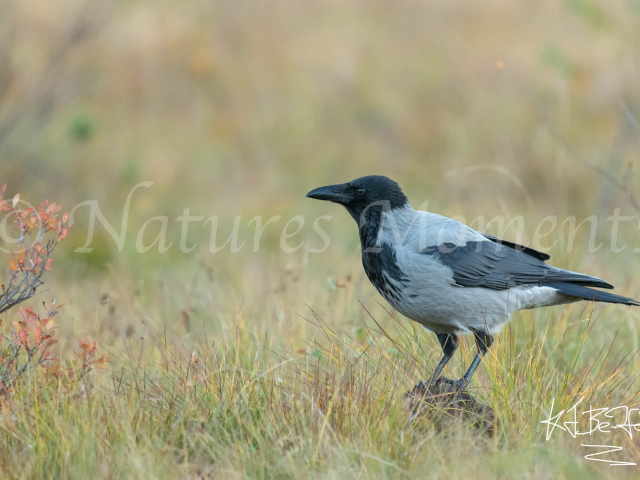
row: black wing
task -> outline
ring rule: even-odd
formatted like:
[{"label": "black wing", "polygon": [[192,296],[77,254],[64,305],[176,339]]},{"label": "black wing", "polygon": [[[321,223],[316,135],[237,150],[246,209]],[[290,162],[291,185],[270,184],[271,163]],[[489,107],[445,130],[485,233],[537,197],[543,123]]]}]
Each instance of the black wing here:
[{"label": "black wing", "polygon": [[442,244],[423,253],[432,255],[445,265],[452,269],[454,282],[461,287],[482,287],[501,290],[520,285],[532,284],[543,285],[554,284],[554,289],[559,284],[565,283],[580,286],[604,288],[610,289],[614,287],[598,278],[574,272],[564,270],[548,265],[543,261],[551,257],[543,253],[509,242],[487,237],[490,241],[479,241],[469,242],[463,246],[458,246],[451,244]]},{"label": "black wing", "polygon": [[492,241],[496,243],[501,244],[524,253],[531,256],[543,261],[549,260],[551,257],[547,254],[528,247],[494,237],[489,235],[483,234],[483,236]]}]

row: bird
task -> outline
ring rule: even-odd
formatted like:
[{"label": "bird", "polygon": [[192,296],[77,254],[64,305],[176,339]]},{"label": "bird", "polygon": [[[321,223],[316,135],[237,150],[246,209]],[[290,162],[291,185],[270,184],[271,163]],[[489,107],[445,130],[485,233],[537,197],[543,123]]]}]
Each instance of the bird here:
[{"label": "bird", "polygon": [[306,197],[343,205],[358,225],[363,266],[367,276],[380,294],[399,312],[435,334],[442,348],[443,356],[430,378],[428,386],[433,385],[457,349],[460,335],[473,334],[478,351],[467,371],[452,386],[459,391],[466,388],[482,359],[492,345],[494,338],[516,311],[584,301],[640,306],[636,300],[596,289],[613,289],[612,285],[595,277],[554,267],[546,263],[550,256],[534,249],[479,232],[456,220],[434,213],[414,210],[398,184],[385,176],[369,175],[345,183],[320,187],[309,192]]}]

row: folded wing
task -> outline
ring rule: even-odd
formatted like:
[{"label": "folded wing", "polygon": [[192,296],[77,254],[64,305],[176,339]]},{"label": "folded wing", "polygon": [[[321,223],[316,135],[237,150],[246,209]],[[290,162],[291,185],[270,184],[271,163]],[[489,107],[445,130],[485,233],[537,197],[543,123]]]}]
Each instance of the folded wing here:
[{"label": "folded wing", "polygon": [[543,285],[565,283],[582,286],[612,289],[612,285],[598,278],[557,268],[549,265],[544,262],[549,256],[540,252],[509,242],[502,241],[488,237],[487,241],[475,241],[467,242],[463,247],[445,243],[428,249],[422,253],[432,255],[453,271],[453,279],[458,286],[469,287],[482,287],[501,290],[521,285]]}]

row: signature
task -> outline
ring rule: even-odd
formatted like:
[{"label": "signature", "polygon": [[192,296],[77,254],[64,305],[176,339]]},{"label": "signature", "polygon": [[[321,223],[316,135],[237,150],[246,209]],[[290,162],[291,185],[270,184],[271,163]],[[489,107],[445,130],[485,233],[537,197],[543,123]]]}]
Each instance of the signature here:
[{"label": "signature", "polygon": [[[578,415],[578,407],[584,399],[584,396],[568,410],[562,410],[554,416],[554,406],[555,400],[552,400],[551,410],[548,419],[540,422],[547,425],[546,440],[548,441],[556,428],[566,432],[575,438],[596,433],[610,433],[617,429],[623,429],[632,440],[634,432],[640,432],[640,409],[624,406],[596,408],[591,407]],[[605,462],[612,466],[623,466],[638,465],[635,463],[606,459],[601,457],[607,454],[623,450],[622,446],[581,444],[581,446],[600,449],[601,450],[584,456],[586,460]],[[632,416],[638,423],[632,424]],[[584,426],[584,431],[579,429]]]}]

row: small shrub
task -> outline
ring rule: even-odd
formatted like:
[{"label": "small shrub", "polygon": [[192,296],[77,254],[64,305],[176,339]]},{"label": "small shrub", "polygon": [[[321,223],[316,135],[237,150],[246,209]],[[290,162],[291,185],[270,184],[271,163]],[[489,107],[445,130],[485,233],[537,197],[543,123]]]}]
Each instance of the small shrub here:
[{"label": "small shrub", "polygon": [[[17,193],[10,202],[4,199],[6,184],[0,191],[0,234],[3,240],[13,248],[3,250],[9,254],[8,267],[0,296],[0,315],[43,291],[43,274],[52,267],[52,253],[67,234],[67,212],[60,217],[61,206],[45,201],[37,208],[25,205]],[[8,392],[28,369],[40,366],[44,368],[46,378],[61,378],[63,373],[65,379],[82,378],[92,369],[105,367],[106,356],[98,354],[96,342],[78,341],[80,366],[63,368],[50,347],[56,343],[53,319],[63,305],[56,305],[55,299],[48,304],[44,303],[41,313],[36,312],[33,307],[24,308],[19,306],[19,320],[13,322],[13,330],[0,336],[0,395]]]}]

